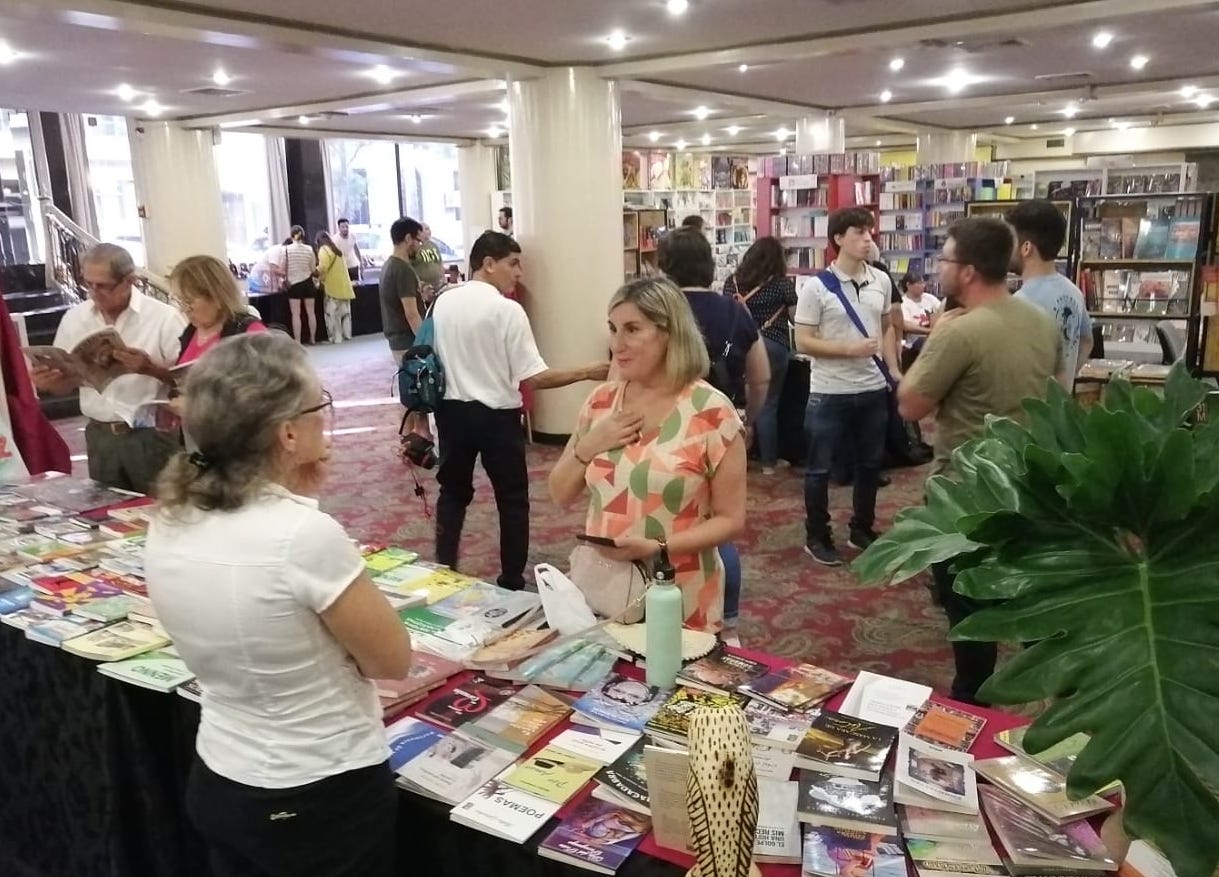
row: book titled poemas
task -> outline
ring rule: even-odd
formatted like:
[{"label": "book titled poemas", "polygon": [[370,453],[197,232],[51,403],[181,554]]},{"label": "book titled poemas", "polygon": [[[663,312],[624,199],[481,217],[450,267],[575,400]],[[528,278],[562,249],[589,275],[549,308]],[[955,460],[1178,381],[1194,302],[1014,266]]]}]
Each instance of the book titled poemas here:
[{"label": "book titled poemas", "polygon": [[649,829],[651,822],[649,816],[594,798],[588,798],[574,809],[538,847],[538,855],[602,874],[614,874],[636,848]]},{"label": "book titled poemas", "polygon": [[489,780],[451,810],[450,819],[454,822],[518,844],[524,843],[558,811],[560,804],[523,791],[506,783],[503,776]]}]

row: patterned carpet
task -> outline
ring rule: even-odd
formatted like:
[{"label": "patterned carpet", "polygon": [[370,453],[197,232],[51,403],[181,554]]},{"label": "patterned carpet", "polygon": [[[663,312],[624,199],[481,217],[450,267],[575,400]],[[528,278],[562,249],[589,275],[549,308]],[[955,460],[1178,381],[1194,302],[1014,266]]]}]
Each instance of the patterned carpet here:
[{"label": "patterned carpet", "polygon": [[[947,689],[951,678],[951,658],[945,639],[947,626],[941,611],[932,605],[921,579],[893,588],[863,587],[847,569],[820,568],[803,553],[802,480],[798,471],[783,469],[771,477],[750,471],[746,533],[739,542],[745,572],[740,637],[744,646],[841,669],[868,669]],[[409,474],[394,452],[401,407],[389,396],[393,371],[383,339],[361,338],[340,347],[319,346],[310,351],[325,384],[338,402],[332,474],[321,504],[359,540],[388,542],[414,548],[431,557],[432,528]],[[546,495],[545,481],[560,449],[533,444],[529,450],[533,526],[531,563],[550,562],[564,568],[576,534],[583,530],[584,509],[560,510]],[[498,524],[489,484],[479,469],[474,503],[470,507],[464,534],[462,569],[493,580],[498,571]],[[920,501],[925,471],[919,468],[892,472],[893,484],[880,492],[878,529],[884,529],[898,510]],[[839,544],[844,543],[850,502],[849,488],[833,488],[831,501]],[[78,419],[57,422],[76,455],[83,455],[83,423]],[[431,473],[419,473],[431,507],[437,492]],[[856,553],[844,548],[848,560]]]}]

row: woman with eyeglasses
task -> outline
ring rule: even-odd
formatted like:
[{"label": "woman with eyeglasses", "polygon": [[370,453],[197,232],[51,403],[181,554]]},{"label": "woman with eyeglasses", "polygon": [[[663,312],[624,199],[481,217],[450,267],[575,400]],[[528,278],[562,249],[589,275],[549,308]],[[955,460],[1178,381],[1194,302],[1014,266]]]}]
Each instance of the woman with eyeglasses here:
[{"label": "woman with eyeglasses", "polygon": [[388,876],[393,871],[396,799],[380,705],[371,678],[404,678],[411,665],[411,640],[384,596],[370,582],[362,558],[340,525],[318,509],[317,496],[328,467],[330,449],[327,435],[333,404],[300,346],[279,332],[225,338],[195,363],[185,384],[183,420],[198,449],[178,454],[164,469],[158,487],[159,504],[147,537],[145,562],[149,592],[162,624],[203,689],[202,711],[187,794],[187,811],[208,844],[214,875]]},{"label": "woman with eyeglasses", "polygon": [[198,255],[184,259],[175,265],[168,278],[171,290],[189,321],[180,339],[179,365],[192,362],[216,345],[222,338],[240,334],[266,331],[266,326],[251,313],[232,273],[224,263],[212,256]]}]

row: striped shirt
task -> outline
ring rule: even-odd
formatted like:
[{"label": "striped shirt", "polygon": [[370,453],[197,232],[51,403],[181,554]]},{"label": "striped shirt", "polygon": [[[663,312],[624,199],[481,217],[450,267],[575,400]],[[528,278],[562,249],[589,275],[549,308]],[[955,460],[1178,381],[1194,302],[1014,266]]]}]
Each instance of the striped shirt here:
[{"label": "striped shirt", "polygon": [[311,277],[313,271],[317,265],[316,256],[312,248],[307,243],[295,242],[285,248],[284,260],[283,264],[289,284],[296,284]]}]

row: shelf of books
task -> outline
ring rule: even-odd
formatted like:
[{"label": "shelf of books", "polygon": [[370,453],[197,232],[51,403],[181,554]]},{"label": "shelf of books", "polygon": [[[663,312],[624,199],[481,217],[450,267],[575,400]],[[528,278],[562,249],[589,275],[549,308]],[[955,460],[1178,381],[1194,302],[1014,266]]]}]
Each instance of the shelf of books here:
[{"label": "shelf of books", "polygon": [[1090,167],[1062,170],[1046,170],[1034,172],[1034,186],[1037,198],[1066,199],[1098,196],[1102,194],[1169,194],[1193,192],[1196,186],[1197,166],[1192,163],[1124,167]]},{"label": "shelf of books", "polygon": [[[1075,276],[1074,261],[1077,241],[1073,219],[1073,200],[1056,200],[1052,202],[1064,215],[1067,221],[1068,235],[1059,252],[1056,264],[1058,271],[1069,278]],[[995,216],[1003,219],[1007,211],[1020,201],[1017,200],[998,200],[994,201],[978,201],[970,202],[966,211],[966,216]]]},{"label": "shelf of books", "polygon": [[630,280],[645,274],[656,273],[657,248],[660,239],[671,226],[669,210],[655,208],[623,209],[623,220],[624,279]]},{"label": "shelf of books", "polygon": [[1219,357],[1201,358],[1204,285],[1214,271],[1206,269],[1214,260],[1214,194],[1177,194],[1101,196],[1076,200],[1079,248],[1077,283],[1084,294],[1090,314],[1101,324],[1105,358],[1111,361],[1170,363],[1182,358],[1191,369],[1219,370]]},{"label": "shelf of books", "polygon": [[825,268],[829,261],[828,216],[830,212],[847,206],[862,206],[879,215],[880,189],[879,154],[863,152],[840,155],[781,155],[764,159],[759,170],[756,203],[757,225],[779,239],[786,251],[789,271],[794,274],[810,274]]}]

